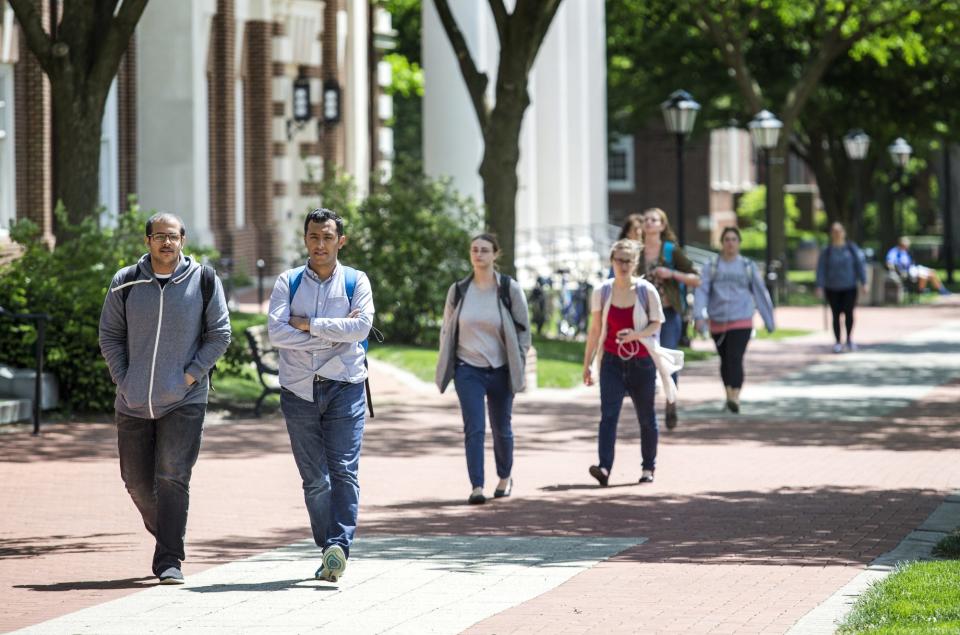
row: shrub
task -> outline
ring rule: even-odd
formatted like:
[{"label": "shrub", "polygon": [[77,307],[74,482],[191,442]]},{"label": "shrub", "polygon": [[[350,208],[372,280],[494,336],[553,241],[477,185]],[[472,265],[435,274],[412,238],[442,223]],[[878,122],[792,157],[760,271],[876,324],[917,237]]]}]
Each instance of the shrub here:
[{"label": "shrub", "polygon": [[441,319],[447,290],[450,284],[469,273],[469,241],[472,233],[482,227],[476,205],[454,192],[448,183],[424,176],[416,167],[401,164],[388,182],[374,187],[366,199],[358,199],[349,178],[339,176],[320,188],[324,207],[335,210],[344,217],[347,242],[341,254],[342,261],[367,273],[372,284],[377,315],[375,324],[392,343],[435,344],[436,327]]},{"label": "shrub", "polygon": [[[130,211],[119,215],[116,228],[99,228],[96,216],[90,216],[77,225],[70,224],[63,209],[56,209],[57,222],[65,237],[53,251],[41,244],[39,227],[27,220],[20,220],[11,229],[11,238],[24,248],[22,256],[0,269],[0,306],[17,313],[46,313],[50,315],[45,345],[45,369],[57,376],[62,404],[69,410],[88,412],[110,411],[114,400],[115,388],[99,349],[98,327],[101,308],[111,280],[116,271],[137,261],[145,251],[143,240],[146,216],[133,201]],[[36,330],[32,323],[10,322],[5,317],[0,332],[0,362],[26,368],[33,368]],[[191,254],[203,251],[210,255],[210,250],[191,249]]]}]

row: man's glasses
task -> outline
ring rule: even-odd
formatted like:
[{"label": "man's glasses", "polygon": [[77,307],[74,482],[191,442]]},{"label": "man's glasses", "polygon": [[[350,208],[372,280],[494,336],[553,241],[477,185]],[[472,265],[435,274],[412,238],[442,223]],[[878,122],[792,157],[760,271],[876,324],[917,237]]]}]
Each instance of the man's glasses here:
[{"label": "man's glasses", "polygon": [[179,243],[181,239],[181,235],[176,233],[155,233],[147,235],[155,244],[164,244],[168,239],[171,243],[175,244]]},{"label": "man's glasses", "polygon": [[614,257],[613,260],[615,262],[624,265],[633,265],[635,260],[631,259],[627,259]]}]

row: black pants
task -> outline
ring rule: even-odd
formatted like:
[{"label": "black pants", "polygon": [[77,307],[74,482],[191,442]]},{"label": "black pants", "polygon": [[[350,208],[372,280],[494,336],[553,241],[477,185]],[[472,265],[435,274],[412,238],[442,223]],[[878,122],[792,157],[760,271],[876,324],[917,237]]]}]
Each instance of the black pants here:
[{"label": "black pants", "polygon": [[825,295],[831,309],[832,315],[832,323],[836,343],[841,343],[841,338],[840,315],[844,314],[847,340],[850,341],[852,329],[854,321],[854,311],[856,304],[858,292],[856,288],[839,290],[825,289]]},{"label": "black pants", "polygon": [[180,567],[185,556],[184,541],[189,501],[189,484],[193,467],[198,457],[206,408],[206,404],[187,404],[157,419],[140,419],[116,412],[116,418],[121,475],[127,490],[140,513],[146,528],[157,540],[152,565],[154,574],[159,576],[167,567]]},{"label": "black pants", "polygon": [[713,336],[720,359],[720,372],[724,386],[738,389],[742,387],[744,379],[743,360],[750,338],[752,329],[733,329]]}]

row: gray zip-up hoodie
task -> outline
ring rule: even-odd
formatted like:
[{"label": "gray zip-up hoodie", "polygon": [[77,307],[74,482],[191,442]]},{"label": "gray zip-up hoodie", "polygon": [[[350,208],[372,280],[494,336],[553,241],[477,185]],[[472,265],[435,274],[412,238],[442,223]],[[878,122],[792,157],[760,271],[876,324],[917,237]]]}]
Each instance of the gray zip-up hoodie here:
[{"label": "gray zip-up hoodie", "polygon": [[[171,277],[162,288],[152,270],[149,254],[145,254],[136,265],[140,270],[137,279],[127,284],[121,283],[129,268],[122,269],[115,274],[104,302],[99,325],[100,346],[113,380],[117,384],[116,411],[131,416],[146,419],[156,419],[183,405],[207,402],[209,386],[207,374],[227,348],[231,338],[229,315],[222,286],[218,278],[204,316],[202,316],[201,266],[189,257],[182,256]],[[198,381],[188,387],[183,374],[188,373]],[[122,290],[130,287],[125,307]],[[201,318],[207,330],[201,339]]]}]

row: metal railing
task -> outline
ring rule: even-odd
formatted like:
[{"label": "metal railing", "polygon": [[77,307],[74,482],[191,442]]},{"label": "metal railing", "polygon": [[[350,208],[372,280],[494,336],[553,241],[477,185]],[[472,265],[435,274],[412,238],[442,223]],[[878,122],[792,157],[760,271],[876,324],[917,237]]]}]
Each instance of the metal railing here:
[{"label": "metal railing", "polygon": [[35,384],[33,406],[33,435],[39,435],[43,390],[43,378],[44,348],[46,324],[52,317],[46,313],[11,313],[0,305],[0,315],[13,320],[35,322],[37,331],[37,338],[35,344]]}]

